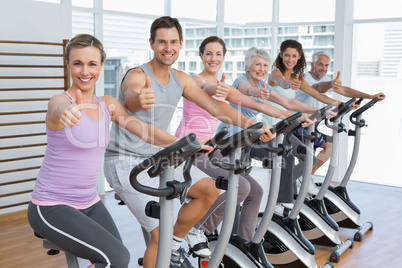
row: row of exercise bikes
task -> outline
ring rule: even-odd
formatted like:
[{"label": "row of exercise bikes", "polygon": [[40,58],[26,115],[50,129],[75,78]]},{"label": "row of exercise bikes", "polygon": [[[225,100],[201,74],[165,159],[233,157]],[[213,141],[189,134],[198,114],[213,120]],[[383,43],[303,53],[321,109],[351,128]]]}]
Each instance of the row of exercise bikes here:
[{"label": "row of exercise bikes", "polygon": [[[331,267],[340,260],[340,256],[349,248],[353,248],[354,242],[361,242],[365,233],[373,228],[373,224],[369,222],[363,223],[360,218],[360,210],[348,195],[347,186],[357,161],[359,149],[361,130],[367,124],[362,117],[364,112],[375,104],[379,100],[375,98],[351,113],[349,117],[354,129],[347,129],[342,120],[353,108],[352,103],[357,101],[353,98],[332,109],[337,115],[327,120],[326,115],[333,105],[329,105],[313,113],[309,119],[316,119],[316,123],[301,131],[300,113],[296,113],[273,126],[272,131],[277,135],[270,146],[260,143],[259,138],[262,134],[261,122],[226,139],[222,140],[228,130],[222,129],[211,141],[210,145],[216,145],[229,160],[224,162],[214,157],[214,151],[208,155],[214,165],[229,171],[228,178],[222,178],[226,183],[220,182],[216,185],[227,191],[225,214],[220,230],[208,237],[212,255],[210,259],[199,258],[198,267],[318,267],[315,258],[315,244],[335,248],[328,261],[323,267]],[[184,200],[187,187],[191,184],[190,170],[193,162],[198,155],[200,146],[195,140],[195,135],[189,135],[133,168],[130,178],[132,185],[138,191],[160,197],[160,203],[149,205],[148,210],[153,212],[152,205],[160,206],[158,215],[152,215],[160,219],[160,244],[158,250],[157,267],[167,267],[169,263],[173,220],[171,216],[172,206],[165,203],[172,203],[172,198],[179,197]],[[264,210],[260,213],[255,235],[251,241],[245,241],[236,235],[236,217],[240,210],[236,205],[237,195],[238,173],[250,172],[251,161],[249,149],[253,146],[259,146],[272,153],[271,176],[267,202]],[[292,153],[290,138],[296,130],[304,139],[304,148],[296,148],[305,153],[303,174],[301,182],[297,187],[297,193],[292,204],[286,204],[282,214],[275,213],[280,183],[281,161],[282,155]],[[322,121],[332,132],[327,142],[333,142],[329,166],[324,180],[317,185],[316,191],[310,192],[311,172],[313,165],[313,143],[322,137],[317,127]],[[332,186],[331,181],[337,166],[339,138],[345,132],[354,138],[353,152],[346,173],[338,186]],[[162,185],[167,185],[159,189],[150,189],[138,183],[135,176],[146,170],[150,176],[160,176]],[[339,228],[356,228],[355,236],[342,242],[339,236]],[[180,183],[174,180],[172,170],[184,162],[184,182]],[[363,97],[356,102],[363,101]]]},{"label": "row of exercise bikes", "polygon": [[[341,120],[353,110],[352,103],[357,100],[353,98],[335,108],[329,105],[313,113],[310,117],[316,123],[302,130],[301,113],[296,113],[273,126],[271,132],[276,133],[276,138],[270,143],[260,143],[262,123],[258,123],[223,140],[228,131],[224,127],[208,143],[217,148],[208,155],[211,163],[230,172],[226,178],[218,178],[216,186],[227,191],[225,214],[221,227],[208,237],[210,247],[212,254],[210,258],[198,258],[199,267],[225,268],[238,267],[244,268],[301,267],[318,268],[315,257],[315,245],[326,246],[334,249],[327,263],[320,267],[327,268],[340,261],[340,256],[357,242],[361,242],[366,232],[373,229],[373,224],[369,222],[363,223],[360,218],[361,211],[348,195],[347,186],[357,161],[360,143],[361,129],[367,125],[362,115],[377,102],[378,98],[373,99],[351,113],[348,118],[355,129],[348,129]],[[134,167],[130,175],[131,185],[140,192],[159,197],[159,202],[152,202],[146,206],[146,215],[160,219],[159,243],[156,267],[169,267],[172,241],[174,199],[185,200],[187,191],[191,183],[190,170],[194,161],[202,152],[194,134],[190,134]],[[251,241],[245,241],[236,235],[236,220],[241,210],[237,204],[237,188],[239,173],[251,171],[251,162],[250,151],[253,146],[259,146],[272,154],[272,163],[261,163],[264,168],[271,168],[270,177],[270,185],[265,209],[260,212],[255,234]],[[280,182],[282,156],[292,153],[291,137],[295,131],[303,138],[304,146],[296,149],[304,155],[303,163],[304,167],[301,183],[295,183],[296,193],[292,204],[277,204]],[[331,132],[326,142],[333,142],[329,166],[324,181],[316,184],[314,190],[310,187],[314,153],[313,143],[323,137],[317,128],[322,121]],[[354,138],[354,146],[349,165],[341,182],[337,187],[330,185],[337,166],[339,148],[339,136],[346,133]],[[137,180],[137,175],[142,172],[148,172],[149,177],[160,177],[160,187],[157,189],[142,185]],[[339,228],[349,228],[357,230],[354,236],[343,241],[339,237]],[[174,179],[174,169],[183,164],[183,173],[184,181],[180,182]],[[213,156],[216,149],[220,149],[221,154],[229,161],[220,160]],[[79,266],[66,254],[70,268]],[[325,118],[331,108],[335,112],[336,116],[329,119]],[[278,205],[285,207],[280,214],[275,211]],[[143,230],[146,244],[149,237]],[[46,248],[53,248],[45,240]],[[361,102],[364,98],[360,98],[357,102]]]}]

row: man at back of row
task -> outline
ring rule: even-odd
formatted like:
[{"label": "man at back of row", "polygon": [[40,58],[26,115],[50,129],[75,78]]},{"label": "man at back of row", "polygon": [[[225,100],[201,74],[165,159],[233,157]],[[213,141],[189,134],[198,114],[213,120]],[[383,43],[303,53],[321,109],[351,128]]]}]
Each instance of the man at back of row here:
[{"label": "man at back of row", "polygon": [[[368,99],[372,99],[378,97],[380,101],[385,99],[385,94],[381,92],[373,95],[362,92],[342,85],[340,78],[340,73],[338,70],[337,76],[333,81],[327,76],[328,68],[332,58],[324,51],[320,51],[313,54],[311,62],[311,70],[305,74],[304,79],[311,87],[324,94],[331,90],[343,96],[350,98],[354,97],[357,98],[363,97]],[[318,158],[317,164],[313,167],[312,174],[313,174],[329,159],[331,152],[331,144],[326,142],[325,138],[321,146],[320,146],[323,150]],[[310,95],[300,90],[296,90],[295,95],[295,99],[303,103],[314,107],[321,108],[323,107],[323,103],[318,101]]]},{"label": "man at back of row", "polygon": [[[305,74],[304,78],[309,85],[317,90],[322,93],[325,93],[333,89],[333,91],[343,96],[350,98],[354,97],[357,98],[363,97],[366,99],[372,99],[378,97],[380,101],[385,99],[385,94],[381,92],[373,95],[362,92],[349,87],[343,86],[340,80],[340,73],[338,70],[337,77],[332,81],[327,75],[329,65],[331,61],[330,57],[325,51],[320,51],[313,54],[311,62],[311,70]],[[315,107],[321,108],[323,104],[320,102],[316,101],[316,99],[300,90],[296,90],[296,94],[295,99],[301,102],[309,105]]]}]

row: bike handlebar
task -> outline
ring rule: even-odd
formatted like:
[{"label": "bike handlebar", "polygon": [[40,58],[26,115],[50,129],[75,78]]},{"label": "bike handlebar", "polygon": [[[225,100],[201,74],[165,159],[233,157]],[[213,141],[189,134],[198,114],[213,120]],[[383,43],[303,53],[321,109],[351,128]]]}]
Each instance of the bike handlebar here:
[{"label": "bike handlebar", "polygon": [[[140,192],[154,196],[162,197],[163,196],[168,196],[174,193],[175,189],[172,187],[168,187],[156,189],[139,183],[137,179],[138,174],[149,168],[148,173],[150,177],[154,177],[160,174],[164,170],[172,166],[177,167],[188,158],[198,151],[202,147],[196,140],[196,134],[190,134],[152,156],[146,159],[132,169],[130,173],[130,182],[133,188]],[[191,184],[191,180],[187,181],[185,180],[182,184],[183,188]]]},{"label": "bike handlebar", "polygon": [[[354,125],[362,126],[362,124],[361,123],[356,121],[355,118],[356,118],[361,114],[370,108],[378,101],[378,97],[375,97],[367,103],[362,107],[357,110],[351,114],[350,119],[351,123],[356,124]],[[363,124],[364,126],[364,123]]]},{"label": "bike handlebar", "polygon": [[333,106],[333,104],[328,104],[328,105],[322,108],[317,110],[312,114],[309,117],[310,120],[318,119],[316,120],[320,121],[325,118],[326,114],[326,112],[330,110]]},{"label": "bike handlebar", "polygon": [[329,120],[332,122],[333,122],[337,119],[343,116],[347,113],[353,109],[353,107],[351,104],[356,101],[356,98],[352,98],[346,102],[340,104],[332,110],[338,114],[334,117]]}]

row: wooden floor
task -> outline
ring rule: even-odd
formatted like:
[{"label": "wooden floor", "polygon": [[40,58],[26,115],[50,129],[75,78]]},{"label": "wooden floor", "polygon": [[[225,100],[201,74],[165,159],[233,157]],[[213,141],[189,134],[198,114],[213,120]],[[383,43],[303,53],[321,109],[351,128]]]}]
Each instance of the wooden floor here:
[{"label": "wooden floor", "polygon": [[[339,263],[334,263],[335,268],[357,268],[362,267],[367,268],[402,267],[402,262],[400,258],[402,254],[402,188],[389,187],[350,181],[348,188],[350,196],[362,211],[362,221],[372,221],[375,227],[365,235],[362,242],[354,242],[354,249],[348,249],[341,257]],[[59,268],[67,267],[63,254],[48,256],[42,246],[42,241],[34,236],[32,230],[24,217],[14,219],[10,216],[0,217],[0,268],[28,267],[37,268]],[[118,206],[112,192],[108,192],[104,200],[116,221],[125,243],[131,252],[131,262],[130,267],[138,267],[137,260],[143,253],[145,247],[139,225],[125,206]],[[328,248],[316,246],[316,261],[318,266],[322,266],[329,261],[329,257],[334,248]],[[340,229],[340,236],[343,241],[353,236],[356,230]],[[81,267],[87,267],[90,263],[85,260],[79,260]],[[196,263],[194,258],[191,262]]]}]

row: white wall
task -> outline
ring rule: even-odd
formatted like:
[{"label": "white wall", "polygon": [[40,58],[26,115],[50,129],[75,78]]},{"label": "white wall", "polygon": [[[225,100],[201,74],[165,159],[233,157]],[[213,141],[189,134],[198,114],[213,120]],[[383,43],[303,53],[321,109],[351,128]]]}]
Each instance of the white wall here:
[{"label": "white wall", "polygon": [[65,6],[69,1],[63,0],[63,4],[54,4],[28,0],[13,0],[11,1],[1,0],[0,7],[0,35],[2,40],[25,40],[36,41],[61,42],[63,38],[67,39],[71,38],[71,13],[67,7],[62,9],[62,5]]},{"label": "white wall", "polygon": [[[16,0],[10,1],[0,0],[0,40],[33,41],[57,43],[62,43],[63,39],[71,39],[71,2],[63,0],[63,4],[54,4],[28,0]],[[32,189],[34,182],[30,181],[0,186],[0,207],[30,201],[31,192],[9,196],[10,193],[23,192]],[[52,79],[48,80],[38,79],[0,79],[0,88],[62,87],[63,87],[63,79]],[[21,68],[0,68],[0,76],[64,76],[62,69]],[[0,51],[6,52],[62,54],[62,47],[31,45],[0,44]],[[0,56],[0,64],[42,64],[59,65],[63,63],[61,57],[56,58],[50,57],[34,57]],[[0,109],[2,113],[19,111],[46,110],[47,101],[28,101],[26,102],[2,102]],[[49,98],[54,94],[58,94],[60,90],[50,90],[20,91],[0,91],[0,99]],[[41,133],[45,131],[45,124],[29,124],[25,125],[0,126],[0,136],[6,136],[29,133]],[[1,150],[0,160],[44,154],[45,146]],[[17,146],[41,143],[46,143],[45,136],[34,136],[21,138],[9,138],[0,140],[0,147]],[[0,115],[0,123],[43,121],[45,116],[44,112],[20,115]],[[0,163],[0,170],[14,170],[23,168],[41,166],[42,158],[30,159]],[[31,170],[0,174],[0,183],[7,183],[35,177],[39,169]],[[26,208],[26,204],[2,209],[0,214],[22,210]]]}]

